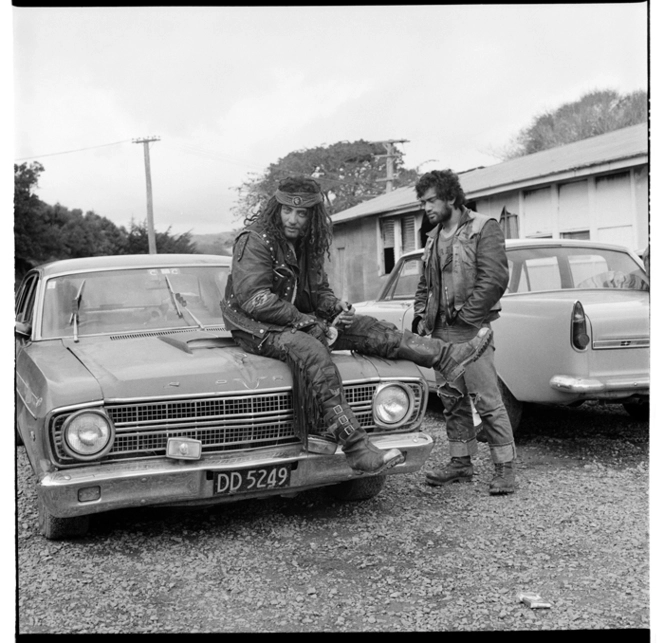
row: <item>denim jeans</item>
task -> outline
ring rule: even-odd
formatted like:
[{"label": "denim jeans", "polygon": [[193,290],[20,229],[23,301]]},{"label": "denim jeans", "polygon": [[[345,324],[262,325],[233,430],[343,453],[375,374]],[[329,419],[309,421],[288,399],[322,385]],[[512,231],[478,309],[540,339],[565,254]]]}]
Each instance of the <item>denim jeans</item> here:
[{"label": "denim jeans", "polygon": [[[464,375],[453,383],[446,383],[437,374],[438,394],[443,404],[451,457],[472,456],[477,453],[476,431],[473,421],[471,398],[486,430],[491,456],[494,463],[502,463],[512,461],[517,455],[510,421],[501,396],[494,361],[494,348],[493,342],[478,360],[466,366]],[[467,341],[476,334],[477,328],[465,326],[448,326],[440,322],[440,317],[431,336],[455,343]]]}]

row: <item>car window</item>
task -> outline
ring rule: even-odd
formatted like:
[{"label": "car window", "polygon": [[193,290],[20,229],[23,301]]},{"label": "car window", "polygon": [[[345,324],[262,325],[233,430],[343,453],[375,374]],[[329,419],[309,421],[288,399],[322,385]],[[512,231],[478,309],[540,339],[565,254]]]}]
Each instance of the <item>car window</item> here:
[{"label": "car window", "polygon": [[521,276],[514,290],[516,292],[545,291],[562,289],[559,264],[556,257],[535,257],[524,260],[521,267]]},{"label": "car window", "polygon": [[78,335],[176,328],[197,325],[194,317],[204,325],[224,325],[219,302],[223,297],[229,269],[222,266],[186,267],[99,271],[52,278],[46,283],[41,336],[48,338],[73,336],[74,316],[78,317]]},{"label": "car window", "polygon": [[385,300],[396,299],[413,299],[419,281],[423,265],[420,257],[414,257],[400,262],[392,275],[384,292],[380,298]]},{"label": "car window", "polygon": [[609,249],[556,246],[508,249],[508,261],[510,269],[509,292],[528,292],[578,288],[621,288],[641,290],[649,290],[649,283],[644,271],[627,252]]},{"label": "car window", "polygon": [[34,309],[35,296],[38,279],[38,275],[32,275],[26,279],[22,286],[17,293],[15,310],[16,314],[16,321],[21,322],[31,322]]},{"label": "car window", "polygon": [[573,283],[577,285],[583,282],[609,270],[607,260],[603,255],[589,253],[588,254],[572,256],[569,260],[570,270],[572,275]]}]

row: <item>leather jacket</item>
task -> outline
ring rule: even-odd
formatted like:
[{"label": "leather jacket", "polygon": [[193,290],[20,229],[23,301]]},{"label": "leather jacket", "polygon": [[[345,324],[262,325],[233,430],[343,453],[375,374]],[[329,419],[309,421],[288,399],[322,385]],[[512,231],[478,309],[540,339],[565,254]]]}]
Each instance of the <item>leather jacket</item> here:
[{"label": "leather jacket", "polygon": [[[459,224],[452,241],[452,271],[454,290],[452,318],[445,321],[450,325],[461,323],[478,328],[498,318],[501,307],[499,301],[508,286],[509,273],[503,232],[496,220],[463,207]],[[437,241],[442,226],[438,226],[429,232],[422,259],[424,267],[415,295],[414,305],[415,327],[420,318],[424,321],[423,328],[424,334],[432,334],[440,308],[441,272]]]},{"label": "leather jacket", "polygon": [[228,330],[241,330],[263,339],[268,331],[301,330],[312,326],[321,319],[327,322],[334,317],[340,300],[335,296],[329,285],[327,276],[322,266],[318,268],[309,261],[305,252],[300,253],[299,260],[289,243],[273,238],[261,224],[254,224],[239,233],[234,242],[232,269],[226,285],[225,297],[221,304],[222,311]]}]

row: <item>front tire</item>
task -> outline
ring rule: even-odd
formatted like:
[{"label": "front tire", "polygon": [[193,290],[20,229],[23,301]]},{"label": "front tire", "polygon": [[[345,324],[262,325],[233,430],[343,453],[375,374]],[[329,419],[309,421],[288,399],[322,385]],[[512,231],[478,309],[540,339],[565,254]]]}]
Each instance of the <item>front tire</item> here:
[{"label": "front tire", "polygon": [[328,488],[328,492],[336,499],[342,501],[358,501],[371,499],[378,495],[385,485],[386,479],[386,475],[377,475],[375,476],[358,478],[346,481]]},{"label": "front tire", "polygon": [[59,540],[87,535],[89,527],[89,515],[66,518],[61,518],[53,516],[46,507],[41,498],[38,498],[38,509],[39,527],[40,531],[44,537],[50,540]]}]

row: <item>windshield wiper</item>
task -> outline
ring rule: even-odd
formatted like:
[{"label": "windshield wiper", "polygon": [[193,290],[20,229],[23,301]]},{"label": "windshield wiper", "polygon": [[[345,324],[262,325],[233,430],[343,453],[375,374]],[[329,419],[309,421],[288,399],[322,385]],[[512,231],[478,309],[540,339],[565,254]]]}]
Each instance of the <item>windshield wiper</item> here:
[{"label": "windshield wiper", "polygon": [[81,283],[79,287],[78,291],[75,297],[72,301],[72,310],[69,321],[69,325],[74,325],[73,336],[75,342],[79,341],[78,335],[79,317],[80,305],[81,305],[83,289],[86,282],[85,278]]},{"label": "windshield wiper", "polygon": [[187,312],[192,318],[199,328],[204,329],[203,325],[193,313],[188,309],[186,300],[184,298],[180,293],[176,293],[173,288],[167,275],[164,275],[169,292],[171,296],[171,300],[176,310],[178,317],[184,319],[183,310]]}]

